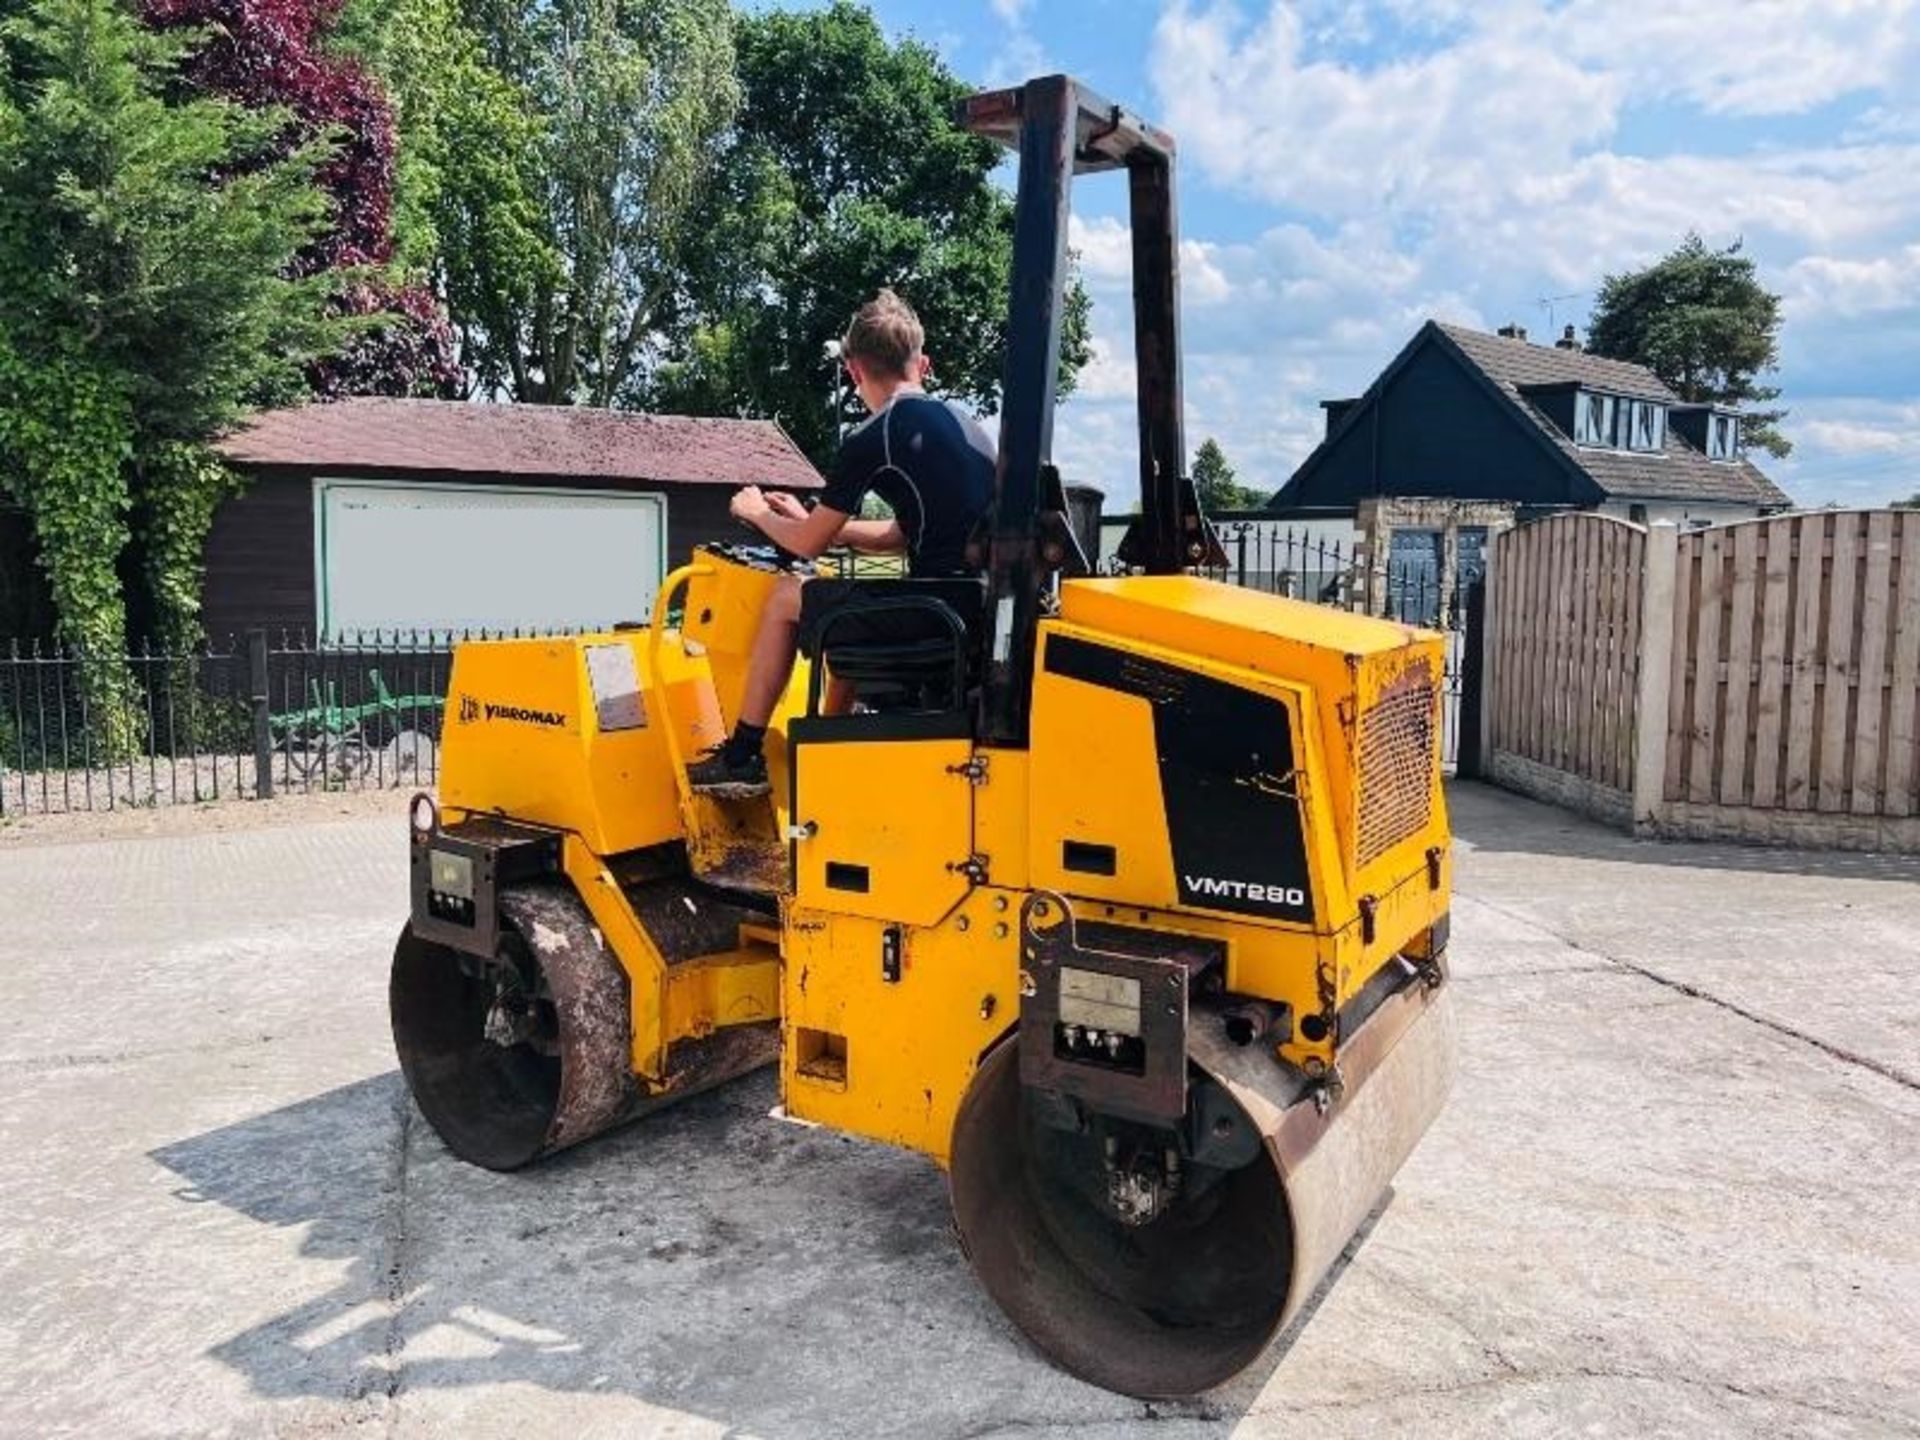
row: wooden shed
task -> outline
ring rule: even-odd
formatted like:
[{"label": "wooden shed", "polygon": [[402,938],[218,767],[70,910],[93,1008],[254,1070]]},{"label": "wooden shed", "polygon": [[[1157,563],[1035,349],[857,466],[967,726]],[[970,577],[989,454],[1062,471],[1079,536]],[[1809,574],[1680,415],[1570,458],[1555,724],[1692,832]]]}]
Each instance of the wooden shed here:
[{"label": "wooden shed", "polygon": [[820,487],[823,479],[775,422],[683,417],[564,407],[360,398],[267,413],[223,442],[220,450],[250,483],[218,511],[206,551],[203,620],[210,635],[262,626],[338,637],[373,630],[597,625],[643,618],[664,573],[702,540],[746,536],[726,509],[733,490],[747,483],[797,492]]}]

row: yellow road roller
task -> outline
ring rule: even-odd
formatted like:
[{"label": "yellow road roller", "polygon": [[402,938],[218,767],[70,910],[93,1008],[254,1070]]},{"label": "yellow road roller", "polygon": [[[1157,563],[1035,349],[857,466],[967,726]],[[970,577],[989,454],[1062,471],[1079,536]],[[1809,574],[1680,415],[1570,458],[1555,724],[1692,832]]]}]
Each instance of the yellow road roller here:
[{"label": "yellow road roller", "polygon": [[[1183,468],[1172,138],[1061,75],[969,99],[962,122],[1021,156],[996,498],[973,543],[979,574],[951,579],[845,579],[760,548],[706,546],[663,584],[650,624],[607,633],[462,645],[451,669],[438,800],[414,800],[411,916],[396,951],[390,998],[398,1055],[419,1108],[456,1155],[511,1170],[687,1095],[777,1060],[785,1115],[920,1151],[948,1171],[958,1234],[981,1284],[1042,1352],[1079,1377],[1141,1398],[1192,1396],[1237,1374],[1300,1312],[1445,1101],[1454,1051],[1446,953],[1451,855],[1440,777],[1441,636],[1200,578],[1222,557]],[[1124,170],[1133,230],[1142,505],[1120,549],[1127,574],[1095,578],[1049,459],[1072,177]],[[769,735],[772,796],[725,799],[689,788],[686,762],[728,733],[762,599],[801,572],[803,660]],[[858,702],[847,713],[823,713],[826,676]]]}]

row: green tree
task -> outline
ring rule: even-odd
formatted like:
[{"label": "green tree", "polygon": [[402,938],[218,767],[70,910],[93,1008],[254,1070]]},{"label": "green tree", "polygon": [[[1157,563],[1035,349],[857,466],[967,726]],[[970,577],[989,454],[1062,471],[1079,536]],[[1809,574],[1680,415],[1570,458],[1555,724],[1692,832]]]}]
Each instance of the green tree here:
[{"label": "green tree", "polygon": [[1201,506],[1207,512],[1254,509],[1265,503],[1267,494],[1239,485],[1236,473],[1217,441],[1210,437],[1202,442],[1194,457],[1191,475]]},{"label": "green tree", "polygon": [[[646,398],[661,408],[776,417],[816,462],[827,462],[837,446],[836,366],[826,352],[860,302],[889,284],[913,304],[926,327],[935,387],[989,412],[997,408],[1003,360],[1012,233],[1012,201],[992,177],[1005,152],[955,126],[953,108],[971,89],[947,70],[933,50],[911,38],[891,44],[866,8],[841,0],[820,11],[745,13],[737,21],[736,46],[744,101],[696,223],[701,236],[669,332],[672,361],[659,370]],[[1087,296],[1077,283],[1070,288],[1063,330],[1062,393],[1087,359]]]},{"label": "green tree", "polygon": [[1898,509],[1911,509],[1920,510],[1920,490],[1905,499],[1894,501],[1892,507]]},{"label": "green tree", "polygon": [[391,228],[394,264],[405,276],[431,279],[442,293],[459,292],[475,310],[483,283],[493,282],[524,305],[538,283],[559,277],[561,262],[543,232],[543,213],[533,185],[544,126],[517,86],[491,66],[478,32],[467,21],[461,0],[349,0],[335,29],[334,42],[379,77],[395,111],[395,176]]},{"label": "green tree", "polygon": [[[1646,366],[1687,402],[1763,407],[1780,395],[1778,387],[1760,384],[1759,377],[1777,369],[1781,297],[1759,284],[1754,260],[1743,254],[1738,240],[1723,250],[1710,249],[1698,235],[1691,232],[1672,253],[1643,270],[1606,277],[1590,322],[1588,351]],[[1744,442],[1782,458],[1792,446],[1776,427],[1787,412],[1781,409],[1746,408],[1742,427]]]},{"label": "green tree", "polygon": [[400,158],[394,226],[399,259],[432,274],[444,296],[468,366],[482,391],[528,402],[610,405],[633,397],[669,308],[689,240],[688,214],[704,188],[736,106],[731,11],[722,0],[358,0],[341,26],[351,44],[386,81],[399,115]]},{"label": "green tree", "polygon": [[[199,555],[213,507],[230,482],[203,444],[251,407],[303,394],[303,367],[343,338],[344,325],[322,318],[332,280],[283,279],[286,263],[327,221],[313,175],[327,150],[314,144],[287,155],[273,149],[286,117],[189,95],[176,76],[192,35],[155,35],[113,0],[28,0],[0,26],[0,480],[30,515],[63,641],[101,657],[122,654],[128,625],[121,567],[140,577],[155,635],[170,647],[197,640]],[[130,679],[118,663],[101,660],[87,674],[88,695],[117,748],[131,738]]]}]

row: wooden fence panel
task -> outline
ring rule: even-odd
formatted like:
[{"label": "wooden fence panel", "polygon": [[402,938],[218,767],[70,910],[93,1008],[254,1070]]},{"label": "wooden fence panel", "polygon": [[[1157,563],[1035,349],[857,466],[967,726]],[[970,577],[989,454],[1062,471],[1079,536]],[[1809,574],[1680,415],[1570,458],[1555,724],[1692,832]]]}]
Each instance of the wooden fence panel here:
[{"label": "wooden fence panel", "polygon": [[[1563,515],[1517,528],[1496,538],[1495,647],[1487,668],[1490,763],[1497,777],[1502,759],[1522,761],[1532,783],[1559,794],[1616,797],[1597,808],[1619,815],[1619,798],[1630,797],[1643,827],[1778,838],[1804,834],[1823,842],[1915,847],[1920,813],[1920,511],[1878,510],[1789,514],[1664,537],[1674,564],[1671,604],[1660,579],[1658,613],[1647,611],[1650,535],[1642,528],[1591,514]],[[1672,651],[1647,643],[1647,626],[1666,626]],[[1642,672],[1642,655],[1655,657],[1661,684]],[[1649,694],[1658,715],[1639,713]],[[1542,770],[1572,779],[1570,790]]]},{"label": "wooden fence panel", "polygon": [[1591,542],[1595,578],[1595,597],[1591,625],[1591,650],[1594,676],[1592,713],[1586,753],[1586,769],[1599,783],[1619,789],[1611,762],[1613,725],[1612,646],[1618,625],[1617,600],[1616,549],[1613,538],[1618,527],[1596,527]]},{"label": "wooden fence panel", "polygon": [[1691,721],[1684,731],[1683,767],[1686,798],[1695,803],[1715,802],[1713,752],[1720,729],[1721,699],[1720,651],[1725,591],[1724,532],[1709,529],[1689,538],[1698,573],[1695,595],[1696,615],[1693,627],[1694,650],[1686,665],[1691,684]]},{"label": "wooden fence panel", "polygon": [[1586,703],[1576,705],[1575,760],[1581,773],[1599,778],[1595,741],[1604,700],[1602,687],[1601,610],[1607,577],[1601,566],[1601,537],[1606,527],[1589,526],[1580,531],[1581,566],[1591,581],[1581,589],[1574,653],[1586,679]]},{"label": "wooden fence panel", "polygon": [[1910,511],[1821,511],[1720,527],[1680,537],[1682,581],[1676,602],[1672,747],[1666,789],[1669,800],[1766,810],[1811,811],[1824,816],[1898,817],[1920,813],[1914,731],[1916,630],[1920,630],[1920,521]]},{"label": "wooden fence panel", "polygon": [[1823,600],[1826,588],[1824,568],[1830,515],[1818,513],[1797,518],[1793,575],[1795,593],[1790,651],[1790,683],[1784,776],[1784,806],[1792,811],[1811,808],[1816,706],[1819,678],[1818,649]]},{"label": "wooden fence panel", "polygon": [[1734,529],[1729,593],[1724,698],[1718,760],[1718,797],[1721,804],[1749,804],[1748,762],[1754,680],[1754,633],[1757,590],[1762,576],[1758,552],[1765,528],[1748,524]]},{"label": "wooden fence panel", "polygon": [[1786,694],[1792,571],[1796,521],[1782,517],[1755,528],[1764,535],[1762,597],[1756,646],[1758,671],[1753,720],[1754,765],[1748,803],[1768,809],[1780,805],[1781,743]]},{"label": "wooden fence panel", "polygon": [[1816,809],[1829,813],[1844,812],[1848,796],[1846,780],[1854,689],[1853,654],[1857,630],[1858,513],[1838,512],[1833,516],[1824,633],[1819,672],[1822,686],[1818,736],[1814,743],[1818,755]]},{"label": "wooden fence panel", "polygon": [[1666,745],[1664,799],[1675,800],[1686,799],[1687,728],[1693,711],[1692,689],[1689,677],[1689,661],[1693,648],[1693,626],[1699,612],[1700,566],[1697,551],[1683,536],[1678,546],[1674,606],[1666,622],[1673,634],[1670,657],[1670,707],[1666,730]]},{"label": "wooden fence panel", "polygon": [[1593,514],[1556,516],[1496,536],[1494,653],[1487,672],[1493,749],[1619,792],[1630,789],[1634,759],[1633,732],[1645,532],[1639,527]]},{"label": "wooden fence panel", "polygon": [[1618,532],[1619,552],[1617,582],[1623,620],[1618,635],[1614,662],[1615,678],[1615,709],[1619,721],[1615,740],[1615,787],[1627,793],[1633,788],[1636,759],[1635,734],[1638,703],[1642,641],[1644,580],[1647,546],[1647,533],[1636,526]]},{"label": "wooden fence panel", "polygon": [[1899,515],[1895,535],[1894,567],[1897,577],[1891,582],[1895,597],[1889,622],[1891,647],[1890,692],[1885,740],[1887,761],[1884,802],[1886,814],[1901,817],[1920,815],[1920,510],[1906,510]]},{"label": "wooden fence panel", "polygon": [[1878,511],[1867,516],[1859,629],[1856,700],[1852,739],[1850,811],[1856,814],[1875,814],[1880,812],[1881,781],[1885,766],[1882,741],[1887,695],[1886,660],[1890,621],[1894,511]]}]

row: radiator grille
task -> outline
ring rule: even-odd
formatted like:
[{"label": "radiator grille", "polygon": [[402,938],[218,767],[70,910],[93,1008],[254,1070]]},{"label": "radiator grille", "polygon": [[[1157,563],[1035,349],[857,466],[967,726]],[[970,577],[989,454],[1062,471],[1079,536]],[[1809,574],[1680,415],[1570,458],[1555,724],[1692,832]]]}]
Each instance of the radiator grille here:
[{"label": "radiator grille", "polygon": [[1437,717],[1437,696],[1430,664],[1423,662],[1408,667],[1361,717],[1358,762],[1361,791],[1358,834],[1358,863],[1364,866],[1429,822],[1436,753],[1434,730]]}]

